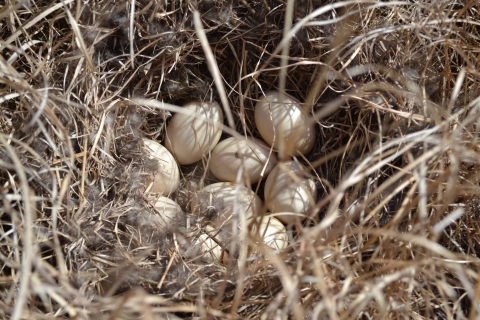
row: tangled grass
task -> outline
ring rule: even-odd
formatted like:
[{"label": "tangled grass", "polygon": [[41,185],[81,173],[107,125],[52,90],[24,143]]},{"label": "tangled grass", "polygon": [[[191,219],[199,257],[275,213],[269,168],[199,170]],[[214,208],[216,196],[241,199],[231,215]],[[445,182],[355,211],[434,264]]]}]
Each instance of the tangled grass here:
[{"label": "tangled grass", "polygon": [[[478,113],[480,106],[480,8],[477,1],[323,1],[232,0],[164,1],[7,1],[0,5],[0,317],[6,319],[131,319],[224,318],[275,319],[477,319],[480,312],[479,266],[480,223]],[[254,103],[268,90],[282,90],[303,102],[317,126],[318,141],[312,153],[297,159],[309,167],[320,191],[308,220],[291,227],[292,242],[280,253],[260,245],[253,257],[240,256],[223,264],[206,261],[195,244],[204,228],[190,225],[189,202],[200,187],[214,181],[207,169],[208,161],[183,167],[181,186],[172,196],[187,214],[161,233],[136,225],[136,216],[154,212],[146,190],[148,178],[156,168],[143,151],[142,136],[163,141],[164,125],[172,113],[168,107],[196,99],[222,102],[230,129],[258,138],[253,118]],[[250,249],[255,244],[243,236]]]}]

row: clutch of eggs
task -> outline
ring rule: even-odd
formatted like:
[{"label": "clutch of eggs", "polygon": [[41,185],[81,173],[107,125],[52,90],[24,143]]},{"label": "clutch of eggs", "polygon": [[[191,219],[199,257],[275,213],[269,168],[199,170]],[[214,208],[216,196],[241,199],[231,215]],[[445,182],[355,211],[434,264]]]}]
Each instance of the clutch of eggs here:
[{"label": "clutch of eggs", "polygon": [[[294,161],[286,161],[278,164],[271,172],[266,181],[264,191],[266,206],[272,213],[283,212],[293,212],[303,214],[308,213],[312,208],[315,202],[317,194],[317,189],[314,180],[308,177],[308,172],[304,166]],[[295,217],[289,214],[277,217],[287,223],[294,223]]]},{"label": "clutch of eggs", "polygon": [[215,102],[203,102],[195,101],[186,104],[183,108],[185,113],[177,113],[171,119],[166,130],[165,147],[173,154],[180,165],[190,164],[201,160],[202,156],[206,154],[213,149],[218,142],[222,133],[223,123],[223,113],[221,107]]},{"label": "clutch of eggs", "polygon": [[152,140],[144,138],[143,141],[147,150],[149,158],[157,160],[158,164],[158,170],[155,172],[153,181],[151,181],[151,187],[149,191],[164,194],[168,194],[176,190],[179,184],[180,178],[179,168],[172,154],[162,145]]},{"label": "clutch of eggs", "polygon": [[252,184],[257,183],[262,177],[267,175],[277,163],[277,158],[274,152],[270,152],[270,147],[260,139],[250,137],[248,138],[245,137],[241,138],[231,137],[222,141],[213,149],[210,162],[210,170],[215,177],[221,181],[228,181],[235,182],[237,179],[237,175],[240,168],[243,168],[243,174],[248,178],[248,182]]},{"label": "clutch of eggs", "polygon": [[315,124],[309,124],[308,117],[308,113],[303,110],[301,104],[297,100],[290,96],[284,94],[282,100],[279,92],[273,91],[265,93],[265,96],[258,101],[255,108],[255,123],[263,139],[278,151],[280,159],[284,160],[293,155],[306,154],[311,151],[315,143],[316,137]]}]

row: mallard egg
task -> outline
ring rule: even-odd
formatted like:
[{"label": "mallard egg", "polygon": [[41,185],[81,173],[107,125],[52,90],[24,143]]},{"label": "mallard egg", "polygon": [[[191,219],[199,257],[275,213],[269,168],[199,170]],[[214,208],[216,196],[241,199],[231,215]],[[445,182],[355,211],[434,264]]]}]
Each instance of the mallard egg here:
[{"label": "mallard egg", "polygon": [[265,244],[274,249],[280,250],[286,248],[288,245],[288,236],[287,231],[284,225],[277,219],[273,217],[268,216],[264,216],[258,226],[256,221],[253,222],[252,232],[253,236],[257,234],[257,225],[258,227],[258,234],[261,238]]},{"label": "mallard egg", "polygon": [[158,171],[154,175],[150,192],[156,192],[162,194],[168,194],[176,190],[179,184],[180,178],[179,168],[172,154],[162,145],[152,140],[147,139],[143,139],[145,145],[150,159],[154,159],[158,161]]},{"label": "mallard egg", "polygon": [[160,197],[155,201],[154,206],[155,210],[159,213],[160,218],[165,226],[168,226],[172,224],[172,222],[180,220],[179,217],[183,219],[184,214],[180,206],[176,202],[169,198],[165,197]]},{"label": "mallard egg", "polygon": [[214,227],[219,227],[230,222],[232,220],[232,216],[236,211],[239,214],[244,215],[246,219],[260,213],[263,205],[262,200],[252,191],[245,186],[227,182],[221,182],[219,183],[211,184],[198,191],[196,195],[192,200],[190,204],[191,211],[198,214],[204,214],[204,210],[213,210],[216,214],[216,219],[210,224]]},{"label": "mallard egg", "polygon": [[206,102],[194,101],[183,106],[184,113],[177,113],[171,119],[166,130],[165,146],[175,157],[180,165],[184,165],[193,163],[201,160],[202,156],[206,154],[212,150],[218,142],[222,133],[223,123],[223,113],[221,107],[215,102]]},{"label": "mallard egg", "polygon": [[255,123],[262,137],[269,145],[273,145],[279,154],[279,158],[283,160],[293,155],[306,154],[312,150],[316,140],[316,136],[315,125],[308,122],[308,114],[303,111],[300,103],[292,97],[285,94],[282,101],[280,101],[280,92],[272,91],[266,93],[257,103],[255,109]]},{"label": "mallard egg", "polygon": [[179,222],[184,218],[184,214],[182,210],[178,204],[174,201],[166,197],[162,196],[155,201],[153,205],[156,213],[143,212],[137,216],[136,220],[139,227],[153,227],[159,230],[164,230],[169,229],[175,226],[175,222]]},{"label": "mallard egg", "polygon": [[227,254],[218,243],[206,234],[201,234],[197,240],[196,244],[201,246],[201,251],[203,256],[206,261],[210,263],[215,262],[221,262],[227,258]]},{"label": "mallard egg", "polygon": [[286,161],[278,164],[271,172],[266,181],[264,190],[265,200],[267,207],[272,213],[283,212],[292,212],[304,214],[309,212],[312,208],[317,195],[317,189],[314,180],[308,177],[307,169],[302,165],[293,161]]},{"label": "mallard egg", "polygon": [[297,221],[301,222],[304,221],[307,217],[308,216],[302,213],[284,212],[275,212],[275,213],[271,215],[276,218],[286,225],[292,225]]},{"label": "mallard egg", "polygon": [[260,139],[252,138],[241,138],[231,137],[222,141],[212,150],[212,154],[209,166],[210,170],[215,177],[221,181],[227,181],[236,182],[239,169],[243,167],[244,177],[248,177],[248,182],[252,184],[257,183],[262,177],[262,173],[265,178],[277,163],[277,158],[275,152],[270,152],[270,147]]}]

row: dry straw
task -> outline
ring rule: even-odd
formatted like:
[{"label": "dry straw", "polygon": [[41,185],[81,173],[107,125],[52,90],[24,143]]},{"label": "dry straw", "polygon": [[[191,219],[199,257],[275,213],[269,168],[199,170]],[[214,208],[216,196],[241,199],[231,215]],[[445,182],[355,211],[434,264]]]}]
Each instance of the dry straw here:
[{"label": "dry straw", "polygon": [[[477,1],[254,1],[235,0],[161,1],[6,1],[0,7],[0,319],[241,319],[478,319],[480,312],[479,267],[480,229],[480,151],[477,128],[480,103],[480,8]],[[239,218],[236,241],[224,246],[208,223],[223,204],[212,202],[201,212],[190,212],[190,202],[202,187],[215,181],[208,169],[208,155],[199,163],[183,167],[180,188],[171,195],[187,215],[162,231],[139,226],[136,216],[155,214],[151,199],[145,191],[157,165],[146,156],[142,137],[163,141],[167,119],[185,103],[194,99],[220,102],[227,116],[225,134],[259,137],[253,115],[255,104],[268,90],[279,90],[303,102],[303,109],[317,129],[318,140],[312,152],[295,158],[309,169],[320,191],[308,219],[289,226],[290,246],[276,252],[249,232],[254,226]],[[197,240],[207,233],[230,257],[222,262],[207,260]],[[262,197],[264,183],[252,187]]]}]

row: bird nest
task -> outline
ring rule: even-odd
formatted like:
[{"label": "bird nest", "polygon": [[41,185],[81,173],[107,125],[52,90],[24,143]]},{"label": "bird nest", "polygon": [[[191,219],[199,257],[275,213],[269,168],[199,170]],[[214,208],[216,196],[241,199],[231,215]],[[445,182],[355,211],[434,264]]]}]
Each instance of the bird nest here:
[{"label": "bird nest", "polygon": [[[480,88],[480,15],[477,1],[287,1],[268,0],[124,1],[38,1],[5,1],[0,7],[0,317],[7,319],[131,319],[226,318],[273,319],[475,319],[478,315],[480,199],[478,195],[480,155],[477,129]],[[159,165],[146,155],[143,137],[164,143],[165,129],[174,110],[168,106],[181,106],[192,100],[219,102],[227,117],[225,126],[246,136],[261,137],[253,119],[256,102],[271,90],[284,92],[300,101],[315,122],[317,140],[312,152],[296,157],[314,179],[319,193],[306,220],[289,225],[289,247],[276,251],[243,234],[238,240],[245,250],[219,261],[210,259],[201,248],[201,236],[209,232],[208,222],[220,214],[223,203],[211,203],[198,213],[191,212],[190,201],[203,196],[200,188],[216,181],[208,169],[208,156],[194,164],[182,166],[179,189],[169,195],[184,211],[163,229],[138,221],[156,213],[147,187]],[[263,198],[264,181],[251,187]]]}]

